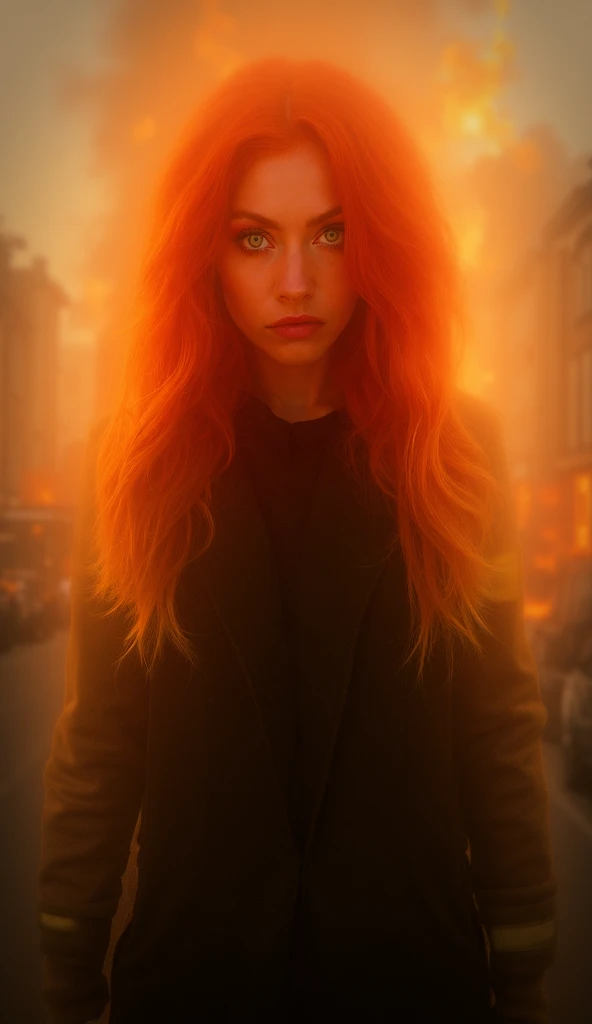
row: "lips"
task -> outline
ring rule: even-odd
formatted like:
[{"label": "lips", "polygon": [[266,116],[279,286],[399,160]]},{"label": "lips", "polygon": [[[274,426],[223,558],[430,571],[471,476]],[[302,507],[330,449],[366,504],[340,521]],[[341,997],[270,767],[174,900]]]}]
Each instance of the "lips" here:
[{"label": "lips", "polygon": [[307,315],[304,315],[296,317],[285,317],[278,320],[267,326],[272,327],[314,323],[321,324],[325,322],[319,318]]}]

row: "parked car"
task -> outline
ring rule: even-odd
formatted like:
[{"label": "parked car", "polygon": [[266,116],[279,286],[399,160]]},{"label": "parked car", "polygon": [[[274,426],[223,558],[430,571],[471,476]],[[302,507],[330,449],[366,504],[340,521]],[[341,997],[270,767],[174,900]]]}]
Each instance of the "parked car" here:
[{"label": "parked car", "polygon": [[563,564],[558,572],[552,610],[549,617],[533,625],[531,643],[539,674],[541,696],[547,711],[547,721],[544,738],[560,742],[562,731],[561,723],[563,692],[567,676],[576,666],[578,639],[583,625],[592,619],[592,557],[574,557]]},{"label": "parked car", "polygon": [[576,664],[566,677],[562,696],[561,715],[561,748],[565,783],[570,788],[577,791],[587,791],[592,789],[592,618],[583,624],[575,642],[577,646],[575,656]]}]

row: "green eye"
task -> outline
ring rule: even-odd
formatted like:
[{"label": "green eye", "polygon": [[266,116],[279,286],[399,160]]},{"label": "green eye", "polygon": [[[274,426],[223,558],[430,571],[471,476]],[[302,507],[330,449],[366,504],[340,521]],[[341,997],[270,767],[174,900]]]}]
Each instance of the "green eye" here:
[{"label": "green eye", "polygon": [[[267,246],[263,247],[262,243],[266,238],[266,234],[247,229],[245,229],[236,236],[236,241],[242,251],[247,253],[252,252],[263,251]],[[245,239],[249,239],[249,244],[247,247],[244,243]],[[254,239],[255,244],[252,244]]]},{"label": "green eye", "polygon": [[[247,254],[266,250],[273,246],[263,246],[263,243],[268,237],[265,232],[259,232],[246,228],[239,232],[235,239],[237,244],[242,251]],[[328,227],[323,230],[320,237],[334,236],[326,242],[315,242],[326,248],[337,249],[343,248],[344,240],[344,226],[340,225],[333,227]],[[242,244],[248,239],[249,245]]]}]

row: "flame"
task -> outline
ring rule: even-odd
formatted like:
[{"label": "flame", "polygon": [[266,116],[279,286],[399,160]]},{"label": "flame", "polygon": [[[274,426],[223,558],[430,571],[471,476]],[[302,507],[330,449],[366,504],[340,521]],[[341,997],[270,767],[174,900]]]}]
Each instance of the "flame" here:
[{"label": "flame", "polygon": [[446,46],[441,53],[441,67],[442,87],[441,91],[443,124],[452,137],[468,137],[481,143],[485,149],[497,153],[510,145],[514,137],[514,128],[510,120],[498,110],[498,102],[502,89],[510,77],[513,65],[514,47],[504,31],[503,22],[509,12],[509,0],[499,0],[495,6],[498,23],[488,51],[480,52],[478,45],[472,41],[458,40]]}]

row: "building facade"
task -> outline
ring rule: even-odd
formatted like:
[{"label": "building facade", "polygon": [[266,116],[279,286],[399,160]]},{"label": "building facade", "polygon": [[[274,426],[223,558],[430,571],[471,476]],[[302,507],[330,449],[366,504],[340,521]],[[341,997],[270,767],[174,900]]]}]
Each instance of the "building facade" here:
[{"label": "building facade", "polygon": [[60,334],[60,313],[67,301],[65,293],[50,277],[44,260],[37,258],[27,267],[4,266],[1,322],[2,326],[2,368],[0,378],[0,404],[2,424],[0,435],[0,506],[11,507],[26,504],[46,505],[55,502],[54,485],[57,460],[58,411],[57,407],[58,353]]},{"label": "building facade", "polygon": [[572,191],[548,223],[537,247],[508,278],[499,301],[498,404],[503,419],[523,552],[527,615],[544,617],[559,567],[567,560],[592,554],[592,179]]},{"label": "building facade", "polygon": [[553,367],[553,423],[555,428],[554,467],[561,498],[560,535],[561,548],[572,554],[592,554],[592,180],[573,192],[548,226],[545,241],[549,270],[550,293],[549,342]]}]

